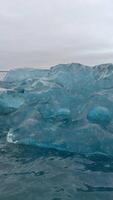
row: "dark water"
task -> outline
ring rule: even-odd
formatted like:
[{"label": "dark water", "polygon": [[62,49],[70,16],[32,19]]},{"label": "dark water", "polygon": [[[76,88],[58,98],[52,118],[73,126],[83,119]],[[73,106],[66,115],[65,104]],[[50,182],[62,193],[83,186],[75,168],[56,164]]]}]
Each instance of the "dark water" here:
[{"label": "dark water", "polygon": [[96,155],[90,156],[85,157],[81,155],[77,155],[69,153],[52,150],[43,149],[29,146],[19,146],[15,145],[7,144],[2,141],[0,144],[0,200],[57,200],[101,200],[99,199],[107,200],[113,200],[113,158],[109,158],[104,155]]}]

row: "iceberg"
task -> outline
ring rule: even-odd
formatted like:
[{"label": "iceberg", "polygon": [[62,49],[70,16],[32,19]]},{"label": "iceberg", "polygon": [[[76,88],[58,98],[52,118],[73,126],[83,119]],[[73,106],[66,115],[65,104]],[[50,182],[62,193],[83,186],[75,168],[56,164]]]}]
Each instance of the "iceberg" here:
[{"label": "iceberg", "polygon": [[51,148],[66,151],[84,154],[88,154],[103,153],[109,155],[113,155],[113,64],[104,64],[92,67],[87,66],[75,63],[70,64],[61,64],[46,70],[36,69],[23,69],[11,70],[4,79],[4,86],[7,90],[0,93],[0,115],[8,121],[7,142],[13,143],[31,145],[47,148]]}]

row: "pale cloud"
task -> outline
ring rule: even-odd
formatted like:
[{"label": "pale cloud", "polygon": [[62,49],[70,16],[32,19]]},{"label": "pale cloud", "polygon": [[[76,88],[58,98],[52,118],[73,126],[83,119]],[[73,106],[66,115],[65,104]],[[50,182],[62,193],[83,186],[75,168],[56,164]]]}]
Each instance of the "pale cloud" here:
[{"label": "pale cloud", "polygon": [[85,64],[93,65],[101,63],[109,62],[113,62],[113,0],[44,0],[3,0],[5,1],[0,0],[0,69],[5,69],[16,67],[33,67],[54,65],[59,63],[78,62]]}]

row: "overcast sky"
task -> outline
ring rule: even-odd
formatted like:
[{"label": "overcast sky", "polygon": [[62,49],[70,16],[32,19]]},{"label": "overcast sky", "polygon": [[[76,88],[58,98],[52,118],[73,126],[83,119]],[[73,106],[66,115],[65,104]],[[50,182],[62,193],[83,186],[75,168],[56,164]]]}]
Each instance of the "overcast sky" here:
[{"label": "overcast sky", "polygon": [[44,67],[54,65],[60,63],[66,63],[77,62],[90,65],[113,62],[113,0],[0,0],[0,70],[17,67]]}]

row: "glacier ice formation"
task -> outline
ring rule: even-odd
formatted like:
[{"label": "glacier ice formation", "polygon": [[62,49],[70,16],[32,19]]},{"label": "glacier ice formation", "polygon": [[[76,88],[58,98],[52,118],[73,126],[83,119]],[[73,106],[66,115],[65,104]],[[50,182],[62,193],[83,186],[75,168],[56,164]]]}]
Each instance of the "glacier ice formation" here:
[{"label": "glacier ice formation", "polygon": [[105,64],[92,67],[71,63],[73,64],[61,64],[46,70],[36,69],[23,69],[13,70],[8,73],[4,80],[4,85],[5,91],[0,92],[0,119],[4,119],[4,123],[0,123],[0,129],[7,124],[7,141],[14,143],[33,145],[67,151],[85,154],[95,153],[97,152],[112,155],[113,153],[113,64]]}]

